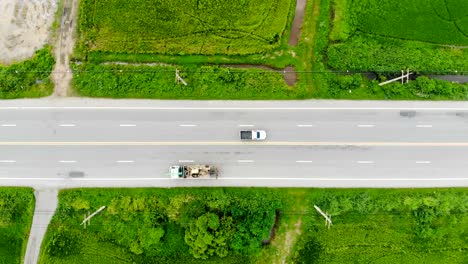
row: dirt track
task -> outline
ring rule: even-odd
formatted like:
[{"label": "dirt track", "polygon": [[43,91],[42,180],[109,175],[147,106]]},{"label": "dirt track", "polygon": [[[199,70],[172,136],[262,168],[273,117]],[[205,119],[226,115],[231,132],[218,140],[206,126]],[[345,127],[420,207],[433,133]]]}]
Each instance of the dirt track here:
[{"label": "dirt track", "polygon": [[72,78],[73,77],[69,63],[69,58],[73,51],[75,41],[74,36],[78,6],[80,1],[76,0],[64,0],[63,13],[61,18],[54,50],[56,62],[52,75],[52,79],[55,85],[54,96],[63,97],[69,95],[69,89]]}]

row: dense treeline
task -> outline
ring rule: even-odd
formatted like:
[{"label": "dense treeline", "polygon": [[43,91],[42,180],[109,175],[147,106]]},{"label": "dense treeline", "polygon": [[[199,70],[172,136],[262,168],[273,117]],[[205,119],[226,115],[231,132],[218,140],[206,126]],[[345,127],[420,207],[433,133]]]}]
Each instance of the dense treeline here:
[{"label": "dense treeline", "polygon": [[50,77],[55,61],[51,53],[51,47],[48,46],[36,52],[36,53],[31,59],[8,66],[0,66],[0,98],[11,99],[11,98],[32,97],[39,97],[49,95],[52,93],[53,87]]},{"label": "dense treeline", "polygon": [[[265,189],[174,189],[118,190],[73,190],[61,192],[59,208],[51,224],[45,245],[45,254],[42,263],[58,262],[60,258],[78,259],[85,256],[79,263],[90,261],[86,256],[101,249],[98,243],[118,245],[123,253],[121,257],[140,263],[185,263],[208,259],[235,262],[239,260],[247,261],[249,257],[260,255],[263,240],[268,238],[275,221],[276,210],[282,209],[282,200]],[[105,204],[108,208],[93,219],[90,226],[85,230],[79,225],[83,215],[98,208]],[[99,257],[103,261],[110,261],[115,253],[103,250]]]}]

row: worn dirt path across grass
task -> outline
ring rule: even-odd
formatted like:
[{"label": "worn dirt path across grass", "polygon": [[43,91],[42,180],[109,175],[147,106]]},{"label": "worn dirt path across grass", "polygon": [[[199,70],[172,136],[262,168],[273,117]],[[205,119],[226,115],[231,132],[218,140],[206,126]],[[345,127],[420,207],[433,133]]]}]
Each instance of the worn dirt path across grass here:
[{"label": "worn dirt path across grass", "polygon": [[56,58],[56,63],[52,73],[52,77],[55,87],[53,96],[62,97],[69,95],[71,81],[73,77],[69,62],[70,60],[70,56],[73,51],[75,40],[74,36],[76,25],[79,4],[79,0],[64,0],[62,14],[56,40],[54,53]]}]

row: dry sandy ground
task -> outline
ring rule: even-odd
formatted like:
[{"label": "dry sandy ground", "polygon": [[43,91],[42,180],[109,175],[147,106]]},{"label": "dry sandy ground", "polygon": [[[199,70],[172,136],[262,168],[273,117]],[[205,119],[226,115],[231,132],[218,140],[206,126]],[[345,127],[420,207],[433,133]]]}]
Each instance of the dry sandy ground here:
[{"label": "dry sandy ground", "polygon": [[20,61],[28,58],[32,56],[36,50],[41,48],[47,41],[49,37],[49,30],[54,20],[54,15],[57,9],[57,0],[0,0],[0,64],[10,64],[16,61]]}]

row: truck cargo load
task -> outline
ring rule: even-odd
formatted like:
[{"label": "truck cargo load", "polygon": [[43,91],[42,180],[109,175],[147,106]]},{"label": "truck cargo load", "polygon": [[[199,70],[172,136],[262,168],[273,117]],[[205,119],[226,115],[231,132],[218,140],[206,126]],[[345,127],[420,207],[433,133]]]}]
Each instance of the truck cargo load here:
[{"label": "truck cargo load", "polygon": [[171,178],[210,178],[214,177],[217,178],[218,174],[218,173],[217,169],[209,165],[178,165],[174,166],[170,166],[170,174]]}]

